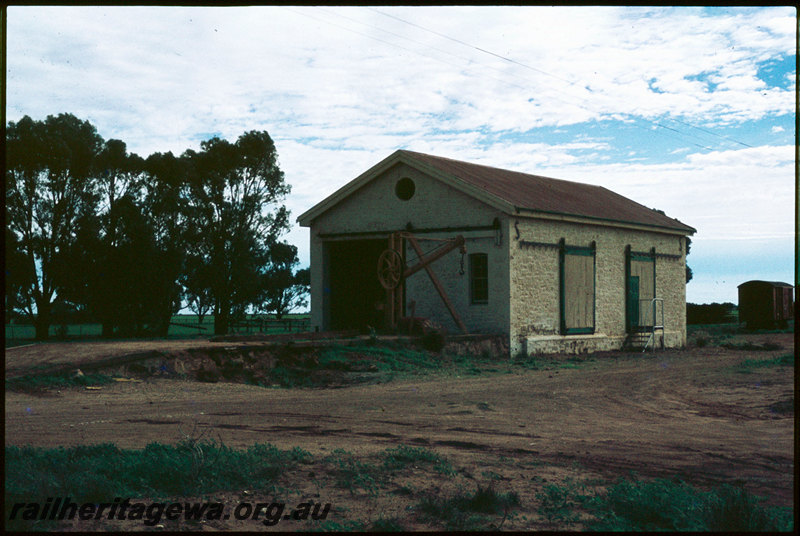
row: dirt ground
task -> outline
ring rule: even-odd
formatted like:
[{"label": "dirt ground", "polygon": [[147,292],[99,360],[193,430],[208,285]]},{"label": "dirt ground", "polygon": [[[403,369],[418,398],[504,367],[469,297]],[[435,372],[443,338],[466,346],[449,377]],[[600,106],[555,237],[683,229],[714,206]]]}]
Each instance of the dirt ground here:
[{"label": "dirt ground", "polygon": [[5,349],[5,370],[7,379],[35,371],[42,372],[56,372],[66,368],[83,367],[111,359],[142,355],[151,353],[165,355],[198,349],[257,346],[264,343],[252,342],[210,342],[206,339],[187,339],[183,340],[146,340],[124,341],[59,342],[24,345]]},{"label": "dirt ground", "polygon": [[[768,359],[793,351],[792,334],[749,335],[748,341],[780,344],[781,350],[757,351],[708,347],[650,353],[607,353],[577,364],[576,368],[522,369],[474,377],[434,376],[375,385],[362,385],[333,389],[274,389],[234,383],[204,383],[186,380],[150,379],[140,383],[120,382],[90,391],[79,387],[38,394],[5,392],[5,445],[64,446],[112,441],[122,448],[140,448],[151,442],[177,442],[193,429],[206,430],[232,448],[265,441],[281,448],[299,447],[322,456],[340,447],[358,455],[370,455],[401,444],[427,447],[448,457],[461,471],[476,475],[491,472],[523,498],[536,492],[531,482],[536,475],[557,478],[560,469],[611,480],[634,472],[641,477],[677,477],[704,488],[723,483],[739,483],[752,493],[766,497],[767,505],[793,505],[794,367],[762,367],[745,374],[734,370],[744,359]],[[6,372],[36,365],[31,356],[40,355],[43,362],[70,361],[71,351],[88,358],[85,350],[75,344],[24,348],[7,351]],[[503,528],[531,528],[523,524],[510,524]]]}]

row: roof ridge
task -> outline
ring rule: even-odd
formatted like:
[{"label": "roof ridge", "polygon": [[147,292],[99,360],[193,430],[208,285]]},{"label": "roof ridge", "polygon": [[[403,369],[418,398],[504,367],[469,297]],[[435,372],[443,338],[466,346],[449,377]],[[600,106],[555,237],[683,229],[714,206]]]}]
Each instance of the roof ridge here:
[{"label": "roof ridge", "polygon": [[695,229],[674,218],[622,195],[601,185],[556,178],[466,161],[404,149],[396,151],[417,162],[435,167],[452,178],[481,190],[517,208],[545,213],[555,213],[598,218],[603,220],[645,224],[658,227],[677,228],[694,234]]},{"label": "roof ridge", "polygon": [[401,149],[397,151],[413,155],[418,155],[429,158],[435,159],[444,160],[472,167],[479,167],[499,171],[505,173],[512,173],[534,178],[565,183],[582,185],[587,187],[600,188],[611,191],[600,185],[596,185],[588,183],[536,174],[511,169],[465,161],[456,159],[451,157],[447,157],[405,149]]}]

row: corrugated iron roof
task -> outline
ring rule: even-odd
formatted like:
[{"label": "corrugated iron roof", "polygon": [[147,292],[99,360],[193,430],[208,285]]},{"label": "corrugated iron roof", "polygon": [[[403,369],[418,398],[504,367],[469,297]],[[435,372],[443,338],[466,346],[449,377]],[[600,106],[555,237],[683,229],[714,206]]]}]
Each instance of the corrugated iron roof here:
[{"label": "corrugated iron roof", "polygon": [[482,190],[520,209],[529,211],[586,217],[603,220],[639,224],[679,230],[693,234],[695,229],[689,226],[600,186],[550,178],[481,165],[405,150],[397,151],[412,159],[435,168],[439,171]]}]

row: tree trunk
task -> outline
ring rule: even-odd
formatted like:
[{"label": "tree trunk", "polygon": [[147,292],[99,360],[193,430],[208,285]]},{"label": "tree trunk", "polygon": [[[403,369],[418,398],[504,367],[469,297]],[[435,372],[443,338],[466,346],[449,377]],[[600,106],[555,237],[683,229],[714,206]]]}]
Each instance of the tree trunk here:
[{"label": "tree trunk", "polygon": [[101,337],[108,338],[112,337],[114,331],[112,323],[109,321],[101,321]]},{"label": "tree trunk", "polygon": [[49,329],[51,322],[51,308],[50,304],[41,304],[37,304],[37,314],[34,321],[35,331],[35,340],[42,341],[49,339]]},{"label": "tree trunk", "polygon": [[172,308],[170,303],[169,307],[165,306],[160,312],[158,320],[158,324],[155,330],[157,336],[162,337],[167,337],[169,330],[173,314]]},{"label": "tree trunk", "polygon": [[230,316],[230,307],[226,301],[218,300],[215,308],[214,323],[214,335],[225,335],[228,333]]}]

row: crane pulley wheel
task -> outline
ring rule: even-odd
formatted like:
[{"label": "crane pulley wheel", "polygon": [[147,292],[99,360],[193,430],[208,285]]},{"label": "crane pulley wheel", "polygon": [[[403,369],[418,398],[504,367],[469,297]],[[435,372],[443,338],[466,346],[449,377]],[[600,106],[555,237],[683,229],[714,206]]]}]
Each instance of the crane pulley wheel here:
[{"label": "crane pulley wheel", "polygon": [[393,289],[398,287],[402,278],[405,267],[401,257],[399,253],[392,249],[385,249],[379,257],[377,270],[379,282],[386,289]]}]

